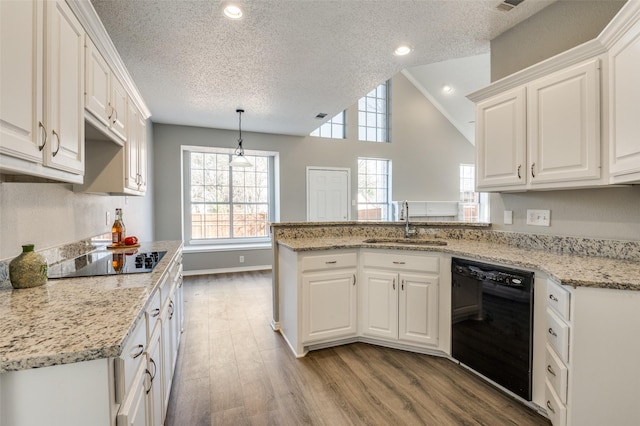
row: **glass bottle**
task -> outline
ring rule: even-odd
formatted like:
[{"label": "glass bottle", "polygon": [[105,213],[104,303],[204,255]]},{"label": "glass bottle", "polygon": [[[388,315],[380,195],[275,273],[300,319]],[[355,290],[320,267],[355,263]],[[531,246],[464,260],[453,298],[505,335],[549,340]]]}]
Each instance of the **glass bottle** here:
[{"label": "glass bottle", "polygon": [[116,218],[112,227],[112,245],[124,245],[124,240],[126,236],[125,230],[125,226],[123,221],[122,212],[122,208],[116,208]]}]

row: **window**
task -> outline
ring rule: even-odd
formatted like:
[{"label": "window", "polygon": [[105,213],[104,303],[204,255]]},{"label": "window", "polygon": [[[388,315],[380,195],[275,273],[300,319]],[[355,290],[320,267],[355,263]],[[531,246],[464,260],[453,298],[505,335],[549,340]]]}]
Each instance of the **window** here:
[{"label": "window", "polygon": [[359,99],[358,106],[358,136],[360,141],[381,142],[390,142],[389,131],[389,118],[390,80],[379,86],[363,97]]},{"label": "window", "polygon": [[313,136],[327,138],[342,139],[346,138],[345,125],[345,110],[336,115],[317,129],[312,132],[309,136]]},{"label": "window", "polygon": [[391,164],[390,160],[367,158],[358,158],[358,220],[387,221],[390,217],[391,198],[390,189]]},{"label": "window", "polygon": [[461,220],[468,221],[488,221],[488,198],[486,193],[481,193],[475,192],[475,166],[472,164],[460,164],[460,192]]},{"label": "window", "polygon": [[190,244],[206,244],[249,242],[269,242],[269,223],[274,217],[274,165],[276,158],[274,154],[254,155],[246,154],[247,159],[252,163],[253,167],[239,168],[229,167],[232,155],[225,150],[212,148],[194,147],[183,147],[184,173],[185,240]]}]

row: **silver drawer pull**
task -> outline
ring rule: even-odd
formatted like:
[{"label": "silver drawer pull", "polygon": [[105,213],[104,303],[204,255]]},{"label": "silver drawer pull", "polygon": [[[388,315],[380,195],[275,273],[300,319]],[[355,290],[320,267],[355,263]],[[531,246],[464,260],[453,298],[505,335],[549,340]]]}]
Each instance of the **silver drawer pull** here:
[{"label": "silver drawer pull", "polygon": [[402,265],[403,265],[407,262],[401,261],[393,261],[393,264]]},{"label": "silver drawer pull", "polygon": [[557,333],[551,328],[549,328],[548,331],[548,333],[554,337],[557,337]]},{"label": "silver drawer pull", "polygon": [[152,309],[152,313],[151,316],[154,317],[154,318],[159,316],[160,314],[160,310],[161,309],[157,308],[153,310]]},{"label": "silver drawer pull", "polygon": [[553,413],[555,413],[555,410],[551,405],[550,401],[548,400],[546,404],[547,408]]},{"label": "silver drawer pull", "polygon": [[555,302],[558,302],[558,299],[552,294],[550,294],[549,297],[549,299]]},{"label": "silver drawer pull", "polygon": [[556,374],[552,368],[551,365],[547,365],[547,371],[552,375],[553,375],[555,378]]},{"label": "silver drawer pull", "polygon": [[132,352],[130,356],[135,359],[136,358],[140,356],[144,353],[144,345],[140,344],[135,347],[139,350],[137,351],[139,352],[133,353]]},{"label": "silver drawer pull", "polygon": [[326,261],[325,264],[335,264],[338,262],[334,260],[335,261]]}]

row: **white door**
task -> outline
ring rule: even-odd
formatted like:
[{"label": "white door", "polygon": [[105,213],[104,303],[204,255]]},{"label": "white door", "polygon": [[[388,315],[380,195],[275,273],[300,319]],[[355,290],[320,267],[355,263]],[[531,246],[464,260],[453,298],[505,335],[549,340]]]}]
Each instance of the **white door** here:
[{"label": "white door", "polygon": [[323,222],[344,221],[349,220],[350,178],[350,169],[315,168],[307,167],[307,217],[308,221],[319,221]]}]

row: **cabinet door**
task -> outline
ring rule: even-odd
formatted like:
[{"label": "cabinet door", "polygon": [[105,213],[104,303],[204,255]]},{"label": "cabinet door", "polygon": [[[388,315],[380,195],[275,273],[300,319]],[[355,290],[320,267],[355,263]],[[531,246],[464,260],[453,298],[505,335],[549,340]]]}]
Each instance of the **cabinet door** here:
[{"label": "cabinet door", "polygon": [[39,148],[45,143],[47,131],[44,126],[43,107],[43,44],[44,40],[43,29],[43,1],[0,1],[0,85],[2,93],[0,97],[0,154],[24,159],[34,163],[42,163],[42,154]]},{"label": "cabinet door", "polygon": [[139,135],[137,123],[138,123],[138,112],[134,105],[128,105],[128,119],[130,123],[134,123],[128,129],[129,136],[126,144],[126,163],[125,186],[130,189],[137,191],[139,188]]},{"label": "cabinet door", "polygon": [[107,63],[95,46],[92,40],[87,35],[85,38],[86,49],[85,68],[85,108],[88,111],[105,126],[110,126],[110,121],[111,107],[109,102],[110,94],[110,84],[111,72]]},{"label": "cabinet door", "polygon": [[611,49],[609,58],[610,70],[610,94],[611,134],[610,171],[616,183],[632,181],[636,182],[640,181],[640,114],[637,109],[640,102],[640,86],[637,79],[640,74],[640,21],[636,23]]},{"label": "cabinet door", "polygon": [[136,123],[136,127],[138,134],[138,168],[139,182],[138,191],[145,192],[147,188],[147,149],[146,126],[146,121],[140,113],[138,115],[138,122]]},{"label": "cabinet door", "polygon": [[412,274],[404,273],[400,275],[399,324],[399,339],[427,345],[438,345],[438,277],[422,274]]},{"label": "cabinet door", "polygon": [[364,271],[361,284],[362,292],[362,333],[366,335],[396,340],[398,337],[398,274],[389,272],[373,271]]},{"label": "cabinet door", "polygon": [[353,336],[357,331],[357,295],[356,286],[357,282],[356,269],[337,271],[309,273],[302,274],[302,297],[303,333],[302,337],[303,343],[325,340],[331,338]]},{"label": "cabinet door", "polygon": [[150,411],[149,400],[146,395],[150,389],[150,372],[146,367],[146,363],[142,363],[138,369],[134,378],[133,386],[121,405],[117,415],[117,426],[150,426]]},{"label": "cabinet door", "polygon": [[47,96],[46,113],[50,142],[45,147],[44,165],[50,167],[82,175],[84,171],[84,40],[84,30],[75,16],[64,0],[60,0],[53,2],[46,2],[47,61],[46,66]]},{"label": "cabinet door", "polygon": [[591,179],[600,178],[600,93],[599,60],[596,59],[563,71],[557,72],[533,82],[528,86],[528,140],[530,164],[528,173],[531,184]]},{"label": "cabinet door", "polygon": [[476,107],[476,155],[477,189],[493,189],[506,188],[515,189],[526,185],[526,102],[526,89],[522,87],[511,90],[478,103]]},{"label": "cabinet door", "polygon": [[110,123],[112,132],[124,141],[127,141],[128,97],[126,90],[117,78],[113,74],[110,80],[111,90],[110,96],[111,108]]},{"label": "cabinet door", "polygon": [[164,417],[163,378],[163,371],[162,340],[161,325],[159,322],[151,336],[149,343],[148,358],[149,362],[148,366],[151,376],[151,382],[147,397],[149,400],[150,415],[147,424],[155,426],[162,426],[164,422]]}]

